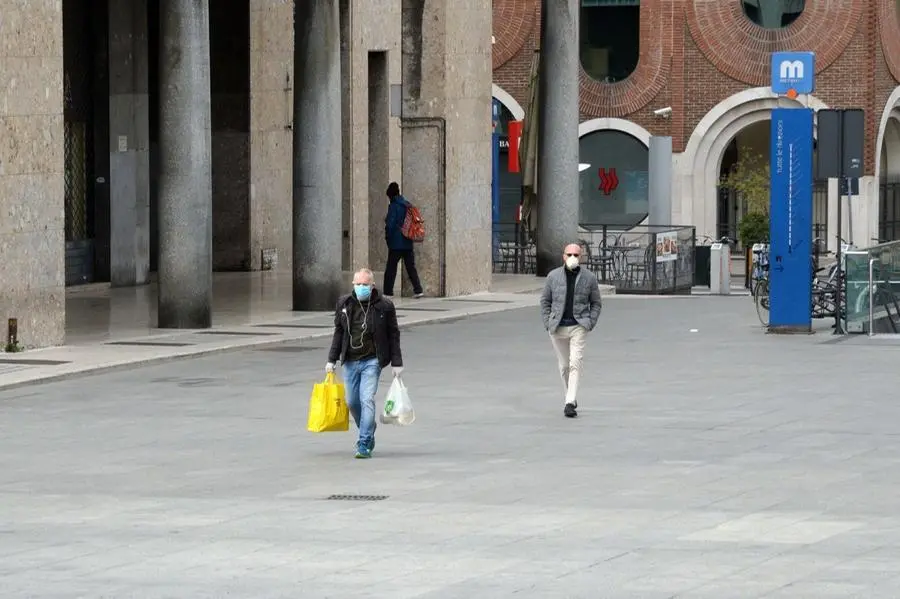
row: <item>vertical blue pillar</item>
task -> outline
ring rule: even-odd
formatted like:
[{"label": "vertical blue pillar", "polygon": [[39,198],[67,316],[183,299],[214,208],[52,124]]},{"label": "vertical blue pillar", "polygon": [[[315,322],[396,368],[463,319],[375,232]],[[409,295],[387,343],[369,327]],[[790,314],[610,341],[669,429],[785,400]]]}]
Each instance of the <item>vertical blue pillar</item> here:
[{"label": "vertical blue pillar", "polygon": [[500,174],[500,104],[497,99],[492,99],[492,188],[492,254],[495,260],[499,259],[500,237],[500,184],[499,180]]},{"label": "vertical blue pillar", "polygon": [[799,108],[776,108],[771,113],[770,259],[769,269],[770,303],[769,329],[778,332],[811,331],[811,286],[812,276],[811,257],[813,145],[813,110]]}]

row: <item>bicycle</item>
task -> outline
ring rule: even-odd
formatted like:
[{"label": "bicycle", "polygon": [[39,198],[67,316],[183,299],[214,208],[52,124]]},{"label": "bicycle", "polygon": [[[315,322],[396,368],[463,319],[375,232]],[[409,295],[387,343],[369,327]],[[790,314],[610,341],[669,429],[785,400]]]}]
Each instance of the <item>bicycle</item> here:
[{"label": "bicycle", "polygon": [[[810,314],[812,319],[819,319],[834,317],[837,307],[837,261],[829,267],[819,267],[816,255],[810,255],[812,277],[811,284],[811,297]],[[769,316],[769,246],[766,245],[755,251],[759,256],[754,273],[759,272],[759,276],[756,284],[752,286],[751,294],[754,300],[758,318],[763,326],[769,326]],[[854,247],[842,239],[842,250],[846,251]],[[828,268],[828,274],[824,280],[820,280],[818,275],[822,272]],[[843,315],[846,315],[846,300],[841,305]],[[842,274],[844,271],[845,260],[842,259]],[[816,239],[817,244],[822,240]]]}]

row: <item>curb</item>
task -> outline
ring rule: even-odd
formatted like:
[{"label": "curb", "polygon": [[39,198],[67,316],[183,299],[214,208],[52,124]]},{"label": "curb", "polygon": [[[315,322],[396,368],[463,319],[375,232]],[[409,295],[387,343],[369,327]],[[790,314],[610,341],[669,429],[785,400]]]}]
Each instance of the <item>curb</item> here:
[{"label": "curb", "polygon": [[[182,359],[191,359],[250,349],[257,349],[332,337],[332,332],[314,333],[298,337],[274,340],[270,339],[261,339],[257,341],[245,341],[229,345],[191,350],[181,354],[140,358],[125,362],[89,367],[74,371],[57,374],[52,374],[31,380],[8,383],[0,383],[0,391],[5,391],[88,376],[96,374],[103,374],[138,367],[162,364]],[[468,319],[477,316],[532,307],[525,305],[512,306],[494,307],[482,310],[473,310],[440,316],[426,317],[419,321],[398,323],[400,330],[443,322]]]}]

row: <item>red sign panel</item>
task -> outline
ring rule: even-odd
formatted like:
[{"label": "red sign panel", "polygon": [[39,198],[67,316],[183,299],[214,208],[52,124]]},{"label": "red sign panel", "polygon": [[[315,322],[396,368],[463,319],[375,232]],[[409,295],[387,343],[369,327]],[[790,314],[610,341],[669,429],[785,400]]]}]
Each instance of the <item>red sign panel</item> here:
[{"label": "red sign panel", "polygon": [[520,172],[519,153],[519,144],[522,132],[523,121],[509,121],[508,126],[509,151],[508,152],[508,172],[512,173],[516,173]]},{"label": "red sign panel", "polygon": [[618,187],[619,182],[615,168],[610,168],[608,172],[606,168],[600,168],[598,172],[600,180],[600,184],[599,189],[607,196]]}]

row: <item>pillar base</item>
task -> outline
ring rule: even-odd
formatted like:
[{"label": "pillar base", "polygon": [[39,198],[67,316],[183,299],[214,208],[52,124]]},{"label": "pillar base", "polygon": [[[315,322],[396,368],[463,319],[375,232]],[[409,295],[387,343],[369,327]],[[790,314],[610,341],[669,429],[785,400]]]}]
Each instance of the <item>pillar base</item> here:
[{"label": "pillar base", "polygon": [[207,301],[164,300],[160,299],[158,303],[158,329],[203,329],[210,328],[212,324],[211,311],[211,303]]},{"label": "pillar base", "polygon": [[339,268],[333,277],[326,280],[311,281],[303,280],[295,276],[293,284],[293,311],[334,311],[338,298],[343,294],[349,292],[345,286],[342,272]]}]

